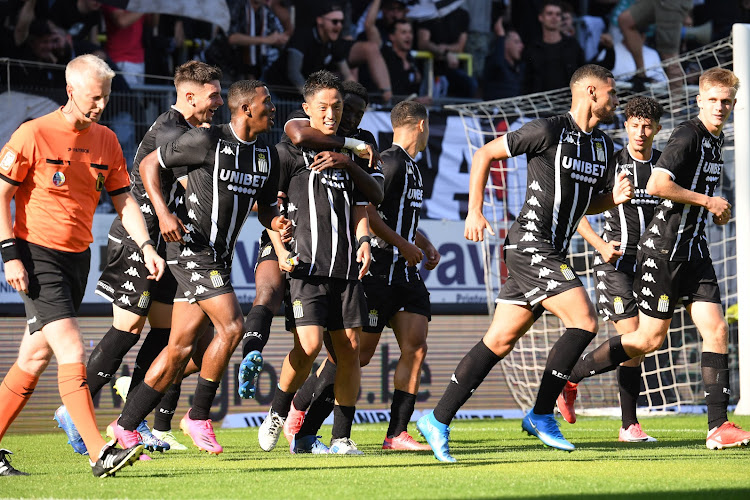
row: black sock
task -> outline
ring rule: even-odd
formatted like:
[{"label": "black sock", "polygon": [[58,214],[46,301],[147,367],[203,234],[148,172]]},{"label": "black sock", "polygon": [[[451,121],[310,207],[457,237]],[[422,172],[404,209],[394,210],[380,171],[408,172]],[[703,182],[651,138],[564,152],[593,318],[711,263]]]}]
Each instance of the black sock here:
[{"label": "black sock", "polygon": [[386,435],[388,437],[395,437],[407,430],[408,423],[413,413],[417,395],[398,390],[394,390],[393,400],[391,407],[391,416],[389,426]]},{"label": "black sock", "polygon": [[553,346],[549,353],[537,396],[533,412],[538,415],[551,414],[554,409],[556,401],[579,357],[588,345],[592,341],[596,334],[585,330],[574,328],[568,328]]},{"label": "black sock", "polygon": [[181,391],[181,384],[172,384],[168,389],[161,401],[155,410],[154,417],[154,423],[153,428],[163,432],[171,431],[171,422],[178,404]]},{"label": "black sock", "polygon": [[243,359],[249,353],[255,350],[262,352],[263,349],[268,341],[270,334],[271,326],[274,314],[271,310],[262,305],[257,305],[252,307],[246,318],[244,325],[244,329],[242,353]]},{"label": "black sock", "polygon": [[355,411],[355,406],[346,406],[334,405],[334,420],[332,432],[332,440],[340,438],[349,438],[351,435],[351,427],[354,419]]},{"label": "black sock", "polygon": [[296,393],[293,399],[294,408],[301,411],[307,411],[312,401],[314,394],[314,390],[316,386],[318,378],[316,371],[313,371]]},{"label": "black sock", "polygon": [[151,328],[138,353],[134,368],[130,388],[134,387],[144,379],[146,373],[153,362],[162,350],[167,346],[171,328]]},{"label": "black sock", "polygon": [[728,420],[727,415],[727,408],[730,396],[730,392],[728,362],[728,354],[723,354],[708,352],[703,352],[701,359],[701,368],[705,391],[705,397],[707,406],[708,420],[708,426],[709,430],[713,429],[721,425]]},{"label": "black sock", "polygon": [[316,394],[316,396],[309,408],[299,432],[300,436],[316,435],[325,420],[331,413],[334,409],[335,404],[334,385],[330,384],[329,386],[322,390],[320,394]]},{"label": "black sock", "polygon": [[124,429],[132,431],[136,430],[138,426],[146,417],[159,403],[164,395],[142,381],[139,385],[129,392],[128,397],[118,422]]},{"label": "black sock", "polygon": [[128,352],[139,340],[139,335],[117,329],[113,326],[109,330],[102,338],[91,354],[87,364],[87,379],[90,391],[93,396],[97,395],[103,386],[110,382],[115,375],[121,364],[123,358]]},{"label": "black sock", "polygon": [[583,379],[598,374],[604,373],[615,369],[622,363],[631,359],[622,346],[621,336],[618,335],[607,340],[594,350],[579,359],[570,374],[569,382],[578,383]]},{"label": "black sock", "polygon": [[189,413],[189,418],[193,420],[209,420],[210,410],[221,381],[210,381],[199,376],[194,395],[192,407]]},{"label": "black sock", "polygon": [[450,423],[457,412],[469,398],[486,377],[494,366],[502,359],[493,352],[480,340],[464,357],[458,364],[444,393],[434,410],[435,419],[446,425]]},{"label": "black sock", "polygon": [[286,418],[288,415],[291,403],[294,396],[294,392],[285,392],[277,386],[274,394],[273,399],[271,406],[271,410],[275,412],[283,418]]},{"label": "black sock", "polygon": [[637,400],[640,394],[641,378],[641,366],[634,367],[624,366],[617,367],[617,377],[619,389],[621,411],[622,417],[622,428],[627,429],[632,425],[638,423],[636,412],[637,406]]}]

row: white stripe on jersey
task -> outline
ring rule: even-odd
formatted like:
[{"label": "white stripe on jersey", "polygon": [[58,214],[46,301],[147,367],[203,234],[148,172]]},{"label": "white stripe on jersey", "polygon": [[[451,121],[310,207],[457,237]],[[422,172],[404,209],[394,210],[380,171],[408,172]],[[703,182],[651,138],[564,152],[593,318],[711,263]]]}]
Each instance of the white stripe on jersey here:
[{"label": "white stripe on jersey", "polygon": [[[308,275],[312,275],[314,270],[318,245],[317,213],[315,203],[314,186],[313,188],[315,176],[319,174],[311,171],[308,177],[308,197],[309,225],[311,229],[311,263]],[[303,152],[303,158],[308,168],[307,159]]]},{"label": "white stripe on jersey", "polygon": [[[672,253],[670,256],[670,261],[676,253],[682,238],[686,223],[687,217],[689,216],[692,205],[684,204],[683,206],[680,223]],[[690,190],[695,191],[705,158],[705,149],[701,147],[701,155],[696,168]],[[700,209],[696,221],[696,231],[700,223],[702,208]],[[692,259],[692,244],[691,242],[688,253],[688,260]],[[692,240],[695,236],[694,234],[691,238]]]},{"label": "white stripe on jersey", "polygon": [[331,277],[336,261],[338,236],[339,224],[339,220],[335,210],[332,189],[328,186],[326,189],[330,209],[331,231],[331,250],[329,272],[328,276]]},{"label": "white stripe on jersey", "polygon": [[[346,224],[345,228],[348,244],[349,249],[350,249],[354,246],[351,237],[351,233],[350,229],[352,222],[351,218],[353,210],[352,204],[348,192],[344,191],[345,207],[346,205],[345,216],[345,220]],[[351,249],[347,253],[347,277],[351,271],[353,263],[352,258],[352,254]],[[331,268],[333,270],[333,262]],[[346,173],[348,179],[348,173]]]},{"label": "white stripe on jersey", "polygon": [[212,199],[211,222],[211,230],[209,239],[209,243],[212,248],[214,248],[218,232],[218,224],[219,196],[218,192],[219,172],[219,155],[221,140],[216,145],[215,151],[214,168],[212,179]]},{"label": "white stripe on jersey", "polygon": [[[408,191],[409,184],[408,169],[404,168],[404,187],[399,202],[399,206],[402,209],[398,211],[398,218],[396,222],[395,232],[400,235],[403,228],[403,209]],[[393,256],[390,265],[390,271],[388,274],[388,284],[391,284],[393,279],[393,274],[395,270],[395,264],[399,256],[399,252],[396,245],[392,245]]]},{"label": "white stripe on jersey", "polygon": [[[225,254],[220,257],[225,258],[232,247],[232,236],[236,226],[239,207],[239,194],[237,193],[233,195],[233,207],[230,222],[226,236],[226,249]],[[235,152],[235,171],[240,169],[239,161],[240,151],[240,146],[238,143]],[[253,163],[253,167],[255,167],[255,145],[253,145],[252,153]]]},{"label": "white stripe on jersey", "polygon": [[554,202],[552,216],[551,239],[551,243],[553,246],[556,239],[557,227],[559,219],[559,212],[562,198],[561,179],[561,152],[563,136],[566,134],[566,129],[563,127],[558,143],[555,156],[555,173]]}]

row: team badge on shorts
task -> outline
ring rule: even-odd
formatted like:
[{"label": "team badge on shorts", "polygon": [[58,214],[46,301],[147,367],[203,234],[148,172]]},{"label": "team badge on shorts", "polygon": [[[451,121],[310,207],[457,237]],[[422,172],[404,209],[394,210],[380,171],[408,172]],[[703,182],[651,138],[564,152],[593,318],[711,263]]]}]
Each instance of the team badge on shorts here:
[{"label": "team badge on shorts", "polygon": [[667,312],[669,307],[669,298],[666,294],[662,294],[659,299],[657,307],[658,312]]},{"label": "team badge on shorts", "polygon": [[376,327],[378,323],[378,311],[374,309],[369,311],[369,326],[372,327]]},{"label": "team badge on shorts", "polygon": [[59,187],[63,185],[65,183],[66,179],[64,173],[58,171],[54,174],[52,178],[52,182],[54,186]]},{"label": "team badge on shorts", "polygon": [[300,300],[295,300],[292,305],[294,318],[298,319],[302,318],[304,314],[302,304]]},{"label": "team badge on shorts", "polygon": [[223,286],[224,284],[223,280],[218,270],[214,270],[210,272],[210,278],[212,283],[215,288],[219,288]]},{"label": "team badge on shorts", "polygon": [[624,306],[623,302],[622,297],[618,296],[616,296],[613,301],[615,314],[623,314],[624,312]]},{"label": "team badge on shorts", "polygon": [[575,274],[571,268],[566,264],[562,264],[560,267],[560,270],[566,280],[571,281],[569,280],[573,280],[576,278]]},{"label": "team badge on shorts", "polygon": [[261,257],[266,257],[270,254],[273,249],[274,248],[270,245],[268,245],[264,247],[262,252]]},{"label": "team badge on shorts", "polygon": [[150,292],[146,291],[143,291],[139,299],[138,304],[137,304],[139,308],[144,309],[148,307],[150,300]]}]

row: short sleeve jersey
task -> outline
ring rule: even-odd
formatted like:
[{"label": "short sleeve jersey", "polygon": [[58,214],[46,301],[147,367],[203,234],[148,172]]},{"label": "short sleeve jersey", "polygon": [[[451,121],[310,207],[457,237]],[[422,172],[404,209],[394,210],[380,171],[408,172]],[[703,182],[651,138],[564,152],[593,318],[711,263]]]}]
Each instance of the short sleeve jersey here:
[{"label": "short sleeve jersey", "polygon": [[180,210],[178,215],[189,231],[184,237],[189,248],[201,249],[212,248],[216,261],[231,265],[235,243],[247,217],[256,201],[260,205],[273,206],[277,205],[277,190],[279,170],[278,156],[274,147],[268,146],[260,137],[250,143],[237,138],[229,123],[207,129],[199,128],[189,131],[176,140],[158,148],[157,152],[160,164],[165,168],[188,167],[188,187],[185,194],[185,210]]},{"label": "short sleeve jersey", "polygon": [[116,135],[107,127],[94,123],[82,130],[77,130],[59,110],[22,124],[16,131],[0,153],[0,178],[17,187],[14,232],[16,237],[47,248],[69,252],[83,252],[93,241],[92,231],[93,217],[101,192],[105,190],[112,196],[128,192],[130,184],[126,164]]},{"label": "short sleeve jersey", "polygon": [[[160,115],[145,134],[137,149],[131,175],[131,189],[146,222],[150,238],[157,242],[161,236],[158,219],[155,214],[153,206],[144,187],[139,168],[141,161],[158,147],[173,141],[194,127],[187,122],[182,113],[173,107],[168,111]],[[160,169],[160,175],[162,194],[171,211],[175,211],[177,204],[183,201],[184,190],[175,177],[186,173],[185,169]],[[123,242],[129,237],[118,215],[113,222],[109,233],[112,238]]]},{"label": "short sleeve jersey", "polygon": [[612,141],[605,133],[595,128],[588,134],[581,130],[569,114],[531,121],[517,130],[506,134],[508,149],[511,156],[527,154],[528,165],[526,200],[519,215],[509,231],[506,243],[511,248],[532,248],[542,245],[552,246],[560,255],[565,256],[572,237],[581,218],[586,212],[593,196],[606,190],[606,179],[607,167],[613,155]]},{"label": "short sleeve jersey", "polygon": [[626,147],[617,152],[614,157],[614,168],[608,169],[607,178],[608,191],[612,189],[616,178],[624,171],[634,187],[634,197],[630,200],[604,212],[604,221],[602,237],[603,241],[620,241],[620,249],[624,256],[635,256],[637,252],[637,244],[644,233],[654,214],[654,209],[661,199],[646,193],[646,186],[651,173],[661,154],[658,150],[652,149],[651,158],[647,161],[640,161],[633,158]]},{"label": "short sleeve jersey", "polygon": [[[423,181],[417,162],[399,144],[395,144],[382,153],[384,180],[384,199],[377,208],[378,214],[389,227],[409,242],[414,244],[420,216],[423,198]],[[369,273],[378,279],[384,280],[389,284],[409,282],[419,279],[417,266],[407,266],[404,258],[400,254],[397,247],[389,244],[379,237],[375,237],[372,242],[373,259]]]},{"label": "short sleeve jersey", "polygon": [[[356,249],[357,245],[353,210],[356,205],[368,205],[367,199],[355,186],[354,181],[346,170],[329,168],[319,172],[310,171],[310,165],[319,151],[294,146],[288,138],[283,138],[277,147],[281,164],[279,190],[287,194],[287,213],[294,226],[294,236],[290,243],[291,251],[299,255],[299,263],[292,274],[295,279],[310,275],[351,280],[356,280],[358,276],[358,265],[356,261]],[[369,173],[374,177],[382,177],[380,170]]]},{"label": "short sleeve jersey", "polygon": [[[667,172],[675,183],[688,190],[712,196],[720,179],[723,166],[722,148],[724,141],[723,133],[717,137],[710,133],[699,119],[695,118],[678,125],[674,130],[654,170]],[[640,241],[641,249],[647,254],[675,261],[692,260],[710,256],[705,233],[705,229],[710,212],[704,207],[679,203],[664,199],[656,208],[654,217]]]}]

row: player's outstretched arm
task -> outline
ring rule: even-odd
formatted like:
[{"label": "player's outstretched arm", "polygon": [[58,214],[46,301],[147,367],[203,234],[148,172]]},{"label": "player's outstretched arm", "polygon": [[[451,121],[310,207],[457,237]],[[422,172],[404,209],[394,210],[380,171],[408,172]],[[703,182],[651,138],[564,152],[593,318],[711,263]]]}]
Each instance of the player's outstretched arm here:
[{"label": "player's outstretched arm", "polygon": [[2,248],[2,256],[4,264],[4,271],[6,280],[9,285],[18,292],[27,293],[29,281],[27,272],[22,262],[19,257],[12,226],[11,206],[11,202],[18,188],[6,181],[0,181],[0,248]]},{"label": "player's outstretched arm", "polygon": [[130,192],[125,192],[112,197],[112,202],[120,217],[124,227],[133,240],[143,252],[144,263],[151,274],[148,279],[160,280],[165,270],[165,261],[160,257],[156,251],[154,242],[150,239],[146,224],[142,214],[140,208]]},{"label": "player's outstretched arm", "polygon": [[577,229],[578,233],[593,247],[601,254],[602,258],[605,262],[613,263],[623,255],[619,248],[621,242],[615,240],[608,242],[604,241],[594,230],[586,217],[583,217],[580,222]]},{"label": "player's outstretched arm", "polygon": [[724,197],[716,196],[712,197],[686,189],[674,182],[669,172],[661,169],[654,169],[647,184],[646,190],[648,194],[662,198],[669,199],[678,203],[695,205],[704,207],[714,215],[714,221],[718,224],[726,224],[731,216],[731,204]]},{"label": "player's outstretched arm", "polygon": [[369,222],[367,214],[367,205],[356,205],[354,208],[354,216],[356,232],[356,236],[358,244],[357,255],[357,262],[362,264],[360,270],[358,277],[360,280],[367,274],[372,260],[371,253],[369,226]]},{"label": "player's outstretched arm", "polygon": [[415,237],[415,243],[424,253],[427,260],[424,267],[428,270],[432,270],[436,268],[440,260],[441,256],[439,252],[429,240],[421,231],[417,230]]},{"label": "player's outstretched arm", "polygon": [[389,227],[382,219],[373,205],[369,204],[367,207],[367,213],[370,227],[373,233],[391,245],[395,246],[406,261],[407,266],[415,266],[423,259],[423,253],[417,245],[413,244]]},{"label": "player's outstretched arm", "polygon": [[470,176],[468,213],[465,223],[465,238],[472,241],[483,241],[485,228],[492,235],[496,234],[483,214],[484,193],[489,175],[490,166],[493,161],[502,161],[510,157],[507,144],[506,136],[502,136],[486,144],[475,152],[472,161]]}]

